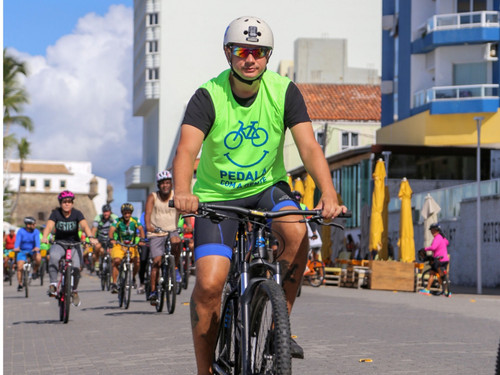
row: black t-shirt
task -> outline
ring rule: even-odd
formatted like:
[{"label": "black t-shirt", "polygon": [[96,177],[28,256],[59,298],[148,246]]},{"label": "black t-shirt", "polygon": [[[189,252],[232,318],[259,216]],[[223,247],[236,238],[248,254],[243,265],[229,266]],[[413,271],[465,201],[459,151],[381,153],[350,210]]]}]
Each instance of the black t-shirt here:
[{"label": "black t-shirt", "polygon": [[58,240],[76,241],[80,241],[79,234],[78,236],[79,224],[80,222],[85,219],[81,211],[74,209],[72,209],[70,216],[66,218],[62,213],[61,208],[57,208],[52,211],[49,220],[55,221],[55,239]]},{"label": "black t-shirt", "polygon": [[[188,103],[182,123],[194,126],[202,131],[206,136],[209,132],[215,120],[215,109],[212,100],[208,91],[203,88],[199,88],[194,94]],[[285,128],[290,128],[299,123],[311,121],[302,95],[297,86],[291,81],[285,94],[285,109],[283,121]],[[236,101],[243,107],[249,107],[255,101],[256,95],[249,98],[239,98],[233,94]]]}]

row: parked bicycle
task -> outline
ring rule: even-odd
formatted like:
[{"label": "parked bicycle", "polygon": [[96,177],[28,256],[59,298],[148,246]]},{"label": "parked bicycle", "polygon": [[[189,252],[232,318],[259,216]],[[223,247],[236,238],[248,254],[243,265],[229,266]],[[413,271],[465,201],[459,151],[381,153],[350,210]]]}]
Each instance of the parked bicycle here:
[{"label": "parked bicycle", "polygon": [[125,248],[125,255],[121,261],[119,268],[118,280],[117,281],[118,295],[119,307],[123,307],[126,309],[128,309],[130,302],[131,295],[131,291],[133,288],[133,268],[134,266],[131,260],[131,253],[130,248],[138,245],[130,241],[126,241],[122,242],[117,241],[116,243],[124,248]]},{"label": "parked bicycle", "polygon": [[[172,246],[170,238],[170,232],[164,230],[160,228],[156,228],[158,233],[167,233],[167,237],[165,242],[165,246],[157,276],[156,289],[157,294],[156,309],[157,312],[162,312],[165,300],[167,304],[167,311],[169,314],[173,314],[175,310],[176,295],[180,285],[176,282],[175,263],[175,258],[172,252]],[[154,280],[149,281],[154,283]]]},{"label": "parked bicycle", "polygon": [[[442,266],[440,260],[443,257],[436,258],[429,254],[431,252],[426,252],[425,249],[420,249],[418,252],[418,256],[420,261],[428,263],[430,267],[424,270],[421,277],[422,288],[429,290],[431,294],[439,296],[439,295],[443,295],[447,297],[451,296],[450,283],[449,276],[447,267]],[[432,271],[436,276],[433,281],[431,285],[427,285],[429,277]],[[433,271],[433,265],[436,261],[439,272]]]},{"label": "parked bicycle", "polygon": [[[325,224],[320,211],[307,211],[287,210],[272,212],[260,211],[231,206],[199,203],[198,213],[192,216],[208,218],[216,222],[229,219],[238,221],[238,227],[236,243],[222,299],[220,324],[216,344],[213,367],[216,374],[291,374],[291,353],[290,346],[291,332],[286,301],[281,284],[280,265],[277,259],[280,254],[274,253],[269,246],[271,230],[266,221],[290,215],[302,216],[301,222],[311,221],[327,225],[341,226],[333,222]],[[236,218],[223,213],[228,212],[237,214]],[[252,231],[247,230],[252,223]],[[304,215],[311,216],[306,219]]]},{"label": "parked bicycle", "polygon": [[70,311],[70,307],[72,300],[72,294],[74,282],[73,267],[72,254],[72,250],[82,244],[80,242],[60,240],[55,240],[54,243],[59,245],[65,249],[65,256],[59,260],[59,273],[60,277],[56,289],[56,299],[58,300],[59,308],[59,317],[62,322],[66,324],[69,320]]}]

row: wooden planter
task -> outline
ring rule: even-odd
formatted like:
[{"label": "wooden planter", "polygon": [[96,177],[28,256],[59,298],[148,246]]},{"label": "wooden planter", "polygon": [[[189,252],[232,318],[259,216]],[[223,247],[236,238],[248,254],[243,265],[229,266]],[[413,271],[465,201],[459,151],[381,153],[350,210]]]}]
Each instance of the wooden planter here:
[{"label": "wooden planter", "polygon": [[414,263],[406,263],[395,261],[369,261],[370,272],[370,278],[369,285],[370,289],[406,291],[413,292],[415,291],[415,270]]}]

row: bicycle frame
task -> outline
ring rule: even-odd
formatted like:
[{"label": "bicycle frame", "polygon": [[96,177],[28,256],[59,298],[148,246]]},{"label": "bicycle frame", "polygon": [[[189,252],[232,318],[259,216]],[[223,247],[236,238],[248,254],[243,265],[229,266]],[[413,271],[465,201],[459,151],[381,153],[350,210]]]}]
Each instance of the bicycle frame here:
[{"label": "bicycle frame", "polygon": [[[59,270],[60,276],[57,287],[57,294],[58,298],[64,301],[64,293],[62,293],[62,288],[67,280],[64,280],[65,271],[68,267],[72,268],[72,246],[64,246],[65,250],[65,257],[60,259],[59,266]],[[73,287],[73,272],[71,278],[70,282]]]}]

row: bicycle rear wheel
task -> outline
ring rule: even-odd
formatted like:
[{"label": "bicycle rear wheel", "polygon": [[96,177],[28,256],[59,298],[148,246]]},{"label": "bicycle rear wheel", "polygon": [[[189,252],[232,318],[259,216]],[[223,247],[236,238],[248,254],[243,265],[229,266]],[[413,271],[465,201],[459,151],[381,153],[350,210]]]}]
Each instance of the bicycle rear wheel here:
[{"label": "bicycle rear wheel", "polygon": [[308,267],[311,272],[312,270],[312,274],[307,276],[309,282],[311,286],[315,287],[319,287],[323,284],[325,272],[323,263],[317,260],[312,260],[309,266]]},{"label": "bicycle rear wheel", "polygon": [[422,288],[430,290],[432,295],[441,295],[443,292],[442,288],[439,282],[438,275],[435,275],[434,278],[432,285],[428,285],[428,279],[430,275],[431,269],[428,269],[423,272],[421,277],[422,283]]},{"label": "bicycle rear wheel", "polygon": [[286,302],[282,288],[272,280],[264,280],[255,287],[250,304],[250,335],[248,349],[249,364],[250,368],[248,373],[253,374],[276,374],[280,375],[291,374],[291,357],[290,344],[291,332]]},{"label": "bicycle rear wheel", "polygon": [[156,306],[156,311],[158,312],[162,312],[165,300],[165,295],[167,282],[166,275],[168,274],[166,270],[167,266],[163,265],[159,267],[158,272],[158,281],[156,289],[158,295],[157,299],[158,298]]},{"label": "bicycle rear wheel", "polygon": [[133,287],[133,264],[128,264],[127,267],[125,279],[124,301],[124,305],[125,309],[128,309],[130,302],[131,295],[131,291]]},{"label": "bicycle rear wheel", "polygon": [[8,271],[9,285],[10,286],[12,285],[12,281],[14,273],[14,263],[9,261],[8,265],[9,265]]},{"label": "bicycle rear wheel", "polygon": [[176,295],[176,291],[177,285],[175,275],[175,259],[173,255],[168,256],[168,264],[165,268],[166,270],[164,284],[165,284],[165,288],[167,304],[167,311],[169,314],[173,314],[175,310]]},{"label": "bicycle rear wheel", "polygon": [[230,286],[227,282],[224,288],[222,308],[220,318],[220,324],[216,343],[216,347],[214,355],[215,358],[213,366],[215,374],[235,374],[239,373],[241,364],[239,363],[240,355],[240,344],[237,338],[236,330],[239,325],[237,322],[238,312],[238,304],[236,298],[229,296]]},{"label": "bicycle rear wheel", "polygon": [[63,305],[64,312],[63,313],[63,323],[68,323],[70,311],[72,286],[71,285],[71,275],[72,269],[71,265],[68,265],[65,270],[64,284],[64,288],[63,290],[64,294]]},{"label": "bicycle rear wheel", "polygon": [[450,284],[449,275],[446,273],[442,278],[442,288],[443,294],[445,297],[449,297],[451,293],[450,288]]}]

